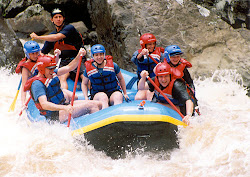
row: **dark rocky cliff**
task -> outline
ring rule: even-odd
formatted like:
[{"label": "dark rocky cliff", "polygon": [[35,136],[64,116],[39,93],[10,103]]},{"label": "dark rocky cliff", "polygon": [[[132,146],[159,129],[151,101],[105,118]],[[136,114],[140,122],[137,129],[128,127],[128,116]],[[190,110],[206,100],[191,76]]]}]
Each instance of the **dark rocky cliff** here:
[{"label": "dark rocky cliff", "polygon": [[[49,20],[49,13],[54,7],[59,7],[65,10],[68,22],[84,22],[80,26],[82,32],[85,39],[85,44],[91,44],[100,43],[104,45],[108,54],[113,55],[116,62],[123,68],[131,71],[135,71],[135,66],[129,61],[134,51],[140,48],[139,41],[139,35],[149,32],[154,34],[157,38],[157,45],[164,47],[168,45],[175,44],[179,45],[184,50],[186,59],[192,62],[193,66],[191,70],[193,77],[197,77],[210,74],[217,69],[236,69],[243,77],[246,86],[250,86],[249,65],[250,54],[249,9],[249,1],[241,0],[234,0],[230,1],[222,0],[171,0],[167,1],[159,0],[155,1],[149,0],[82,0],[59,0],[55,1],[41,0],[7,0],[1,3],[2,16],[6,19],[0,21],[1,26],[6,26],[6,22],[11,25],[13,29],[18,36],[23,38],[28,37],[30,32],[34,31],[40,34],[44,34],[54,29]],[[2,54],[8,61],[1,60],[1,64],[16,62],[16,58],[20,58],[23,54],[12,52],[13,57],[6,57],[6,54]],[[7,36],[8,39],[16,39],[11,29],[0,34],[0,37]],[[0,53],[6,53],[4,47],[7,42],[1,42]],[[8,44],[14,46],[6,51],[9,51],[14,47],[20,51],[22,47],[18,44]]]}]

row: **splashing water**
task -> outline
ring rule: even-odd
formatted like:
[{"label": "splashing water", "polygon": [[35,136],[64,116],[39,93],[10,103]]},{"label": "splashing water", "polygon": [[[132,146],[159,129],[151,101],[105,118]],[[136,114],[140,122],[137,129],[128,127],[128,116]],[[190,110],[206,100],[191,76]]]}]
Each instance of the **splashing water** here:
[{"label": "splashing water", "polygon": [[16,107],[14,112],[7,112],[13,100],[16,93],[18,84],[20,79],[20,75],[8,75],[8,70],[0,69],[0,87],[2,91],[0,94],[0,131],[1,135],[0,140],[0,176],[76,176],[121,176],[132,177],[137,176],[141,177],[182,176],[202,176],[206,177],[223,176],[250,176],[250,131],[249,115],[250,109],[250,99],[246,95],[246,91],[242,86],[242,80],[239,74],[232,70],[226,70],[216,71],[211,78],[195,79],[196,93],[202,115],[191,120],[192,126],[185,128],[180,127],[178,134],[180,145],[180,149],[175,149],[167,154],[159,154],[151,155],[147,154],[134,157],[128,155],[126,159],[113,160],[101,152],[95,151],[92,146],[86,144],[82,145],[77,144],[71,136],[69,130],[60,124],[50,125],[43,123],[35,123],[28,126],[22,117],[18,122],[18,114],[21,107],[20,94],[17,100]]}]

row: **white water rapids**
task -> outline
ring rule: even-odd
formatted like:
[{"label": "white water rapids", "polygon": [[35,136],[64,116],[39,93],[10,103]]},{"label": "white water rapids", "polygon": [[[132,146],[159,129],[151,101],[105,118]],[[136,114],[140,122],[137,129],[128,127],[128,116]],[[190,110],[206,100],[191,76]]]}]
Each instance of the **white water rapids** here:
[{"label": "white water rapids", "polygon": [[216,71],[212,77],[195,80],[197,98],[199,99],[200,110],[202,114],[200,117],[194,117],[191,122],[192,126],[185,128],[180,128],[178,134],[179,134],[180,148],[174,150],[167,154],[129,156],[124,159],[114,160],[102,153],[94,150],[92,146],[88,145],[80,145],[76,144],[68,129],[60,125],[48,125],[44,123],[35,123],[29,126],[26,123],[23,117],[18,121],[18,115],[21,106],[20,93],[17,100],[16,107],[14,112],[7,112],[15,96],[20,78],[20,75],[10,75],[8,70],[0,69],[0,150],[0,176],[13,177],[24,177],[48,176],[59,177],[63,176],[106,177],[171,177],[213,177],[250,176],[250,98],[246,96],[246,92],[242,86],[242,81],[240,75],[233,71],[228,70]]}]

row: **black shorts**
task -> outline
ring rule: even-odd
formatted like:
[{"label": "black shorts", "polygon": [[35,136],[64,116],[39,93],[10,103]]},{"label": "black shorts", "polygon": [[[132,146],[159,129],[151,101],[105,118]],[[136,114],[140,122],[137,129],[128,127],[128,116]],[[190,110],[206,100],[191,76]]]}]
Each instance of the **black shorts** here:
[{"label": "black shorts", "polygon": [[50,115],[49,116],[45,116],[48,121],[50,122],[59,121],[59,111],[52,111]]},{"label": "black shorts", "polygon": [[[53,122],[58,121],[59,123],[59,111],[51,111],[51,114],[49,115],[45,115],[47,121],[48,120],[49,122]],[[63,105],[68,105],[71,103],[63,103]]]},{"label": "black shorts", "polygon": [[[116,91],[118,91],[122,93],[120,89],[115,90],[110,92],[103,92],[106,93],[106,94],[110,100],[110,96]],[[96,92],[95,94],[91,94],[91,96],[90,100],[94,100],[93,99],[95,95],[96,94],[97,94]]]}]

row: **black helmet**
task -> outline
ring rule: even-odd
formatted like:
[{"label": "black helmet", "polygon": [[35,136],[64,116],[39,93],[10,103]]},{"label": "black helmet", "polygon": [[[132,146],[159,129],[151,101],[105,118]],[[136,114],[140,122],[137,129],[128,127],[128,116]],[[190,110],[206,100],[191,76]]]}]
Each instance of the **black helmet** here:
[{"label": "black helmet", "polygon": [[54,15],[59,14],[61,14],[64,18],[65,16],[64,12],[60,9],[58,8],[56,8],[52,10],[51,15],[51,16],[53,19]]}]

